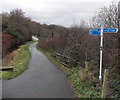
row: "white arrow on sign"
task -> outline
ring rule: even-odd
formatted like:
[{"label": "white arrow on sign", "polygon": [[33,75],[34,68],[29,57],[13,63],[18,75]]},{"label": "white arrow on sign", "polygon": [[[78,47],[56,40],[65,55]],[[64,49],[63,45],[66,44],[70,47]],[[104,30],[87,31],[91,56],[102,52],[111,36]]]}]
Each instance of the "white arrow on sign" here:
[{"label": "white arrow on sign", "polygon": [[109,33],[117,33],[118,32],[118,28],[106,28],[102,30],[104,31],[102,32]]}]

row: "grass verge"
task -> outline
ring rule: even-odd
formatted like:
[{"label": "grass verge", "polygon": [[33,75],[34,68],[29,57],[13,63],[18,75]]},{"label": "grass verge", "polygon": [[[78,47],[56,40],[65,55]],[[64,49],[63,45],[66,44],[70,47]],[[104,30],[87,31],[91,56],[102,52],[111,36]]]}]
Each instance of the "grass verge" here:
[{"label": "grass verge", "polygon": [[15,57],[15,58],[12,62],[13,67],[13,71],[0,71],[0,74],[1,78],[6,80],[16,77],[21,74],[28,68],[28,64],[31,58],[31,54],[29,50],[29,47],[32,42],[30,42],[26,44],[21,46],[19,49],[18,53]]},{"label": "grass verge", "polygon": [[[93,86],[87,83],[82,81],[79,77],[79,73],[77,72],[79,72],[79,68],[78,67],[72,68],[68,68],[64,66],[53,57],[51,53],[41,48],[40,48],[37,46],[38,49],[46,55],[48,59],[58,67],[66,74],[68,79],[69,79],[72,84],[72,86],[76,96],[78,97],[76,98],[99,98],[100,97],[100,93],[96,90],[95,89]],[[77,96],[76,94],[77,92]]]}]

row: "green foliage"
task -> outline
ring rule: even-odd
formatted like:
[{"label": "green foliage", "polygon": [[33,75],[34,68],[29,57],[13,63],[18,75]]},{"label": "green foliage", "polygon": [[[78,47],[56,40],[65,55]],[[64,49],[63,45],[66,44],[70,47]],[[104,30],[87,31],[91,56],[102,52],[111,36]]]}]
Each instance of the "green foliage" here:
[{"label": "green foliage", "polygon": [[11,35],[19,39],[23,38],[22,37],[20,33],[16,31],[13,31],[8,29],[6,32]]},{"label": "green foliage", "polygon": [[23,73],[21,72],[23,72],[28,68],[28,64],[30,60],[31,56],[29,49],[29,47],[30,43],[24,45],[22,45],[18,54],[15,58],[13,62],[12,62],[14,70],[13,68],[13,71],[0,71],[0,77],[1,75],[2,79],[7,79],[5,80],[13,78],[21,74]]},{"label": "green foliage", "polygon": [[94,87],[87,83],[82,81],[79,77],[78,70],[79,72],[79,68],[69,68],[67,71],[67,75],[68,77],[73,83],[75,90],[79,93],[78,97],[83,98],[99,98],[100,94],[98,91],[96,91]]}]

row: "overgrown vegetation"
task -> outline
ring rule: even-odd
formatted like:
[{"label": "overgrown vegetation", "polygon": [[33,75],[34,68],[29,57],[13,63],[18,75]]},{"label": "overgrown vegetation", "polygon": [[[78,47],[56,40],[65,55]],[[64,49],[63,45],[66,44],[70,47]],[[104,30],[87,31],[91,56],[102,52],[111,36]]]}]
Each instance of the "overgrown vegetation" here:
[{"label": "overgrown vegetation", "polygon": [[2,15],[2,29],[1,27],[3,35],[2,38],[2,57],[5,57],[6,54],[12,51],[17,48],[21,45],[28,41],[31,41],[32,39],[32,35],[38,32],[39,30],[40,29],[36,27],[39,25],[38,23],[31,20],[30,18],[26,17],[24,12],[20,9],[14,9],[8,13],[6,12],[2,12],[4,13],[0,14],[1,17]]},{"label": "overgrown vegetation", "polygon": [[[88,61],[89,63],[89,71],[97,78],[98,78],[99,70],[99,58],[100,40],[100,36],[95,35],[97,36],[91,35],[89,33],[89,29],[96,28],[100,28],[100,22],[102,22],[102,20],[105,24],[104,28],[114,28],[112,27],[118,28],[118,6],[116,3],[112,2],[109,6],[105,6],[101,8],[96,16],[94,17],[90,27],[84,25],[86,24],[82,22],[83,26],[73,26],[69,28],[60,27],[52,26],[44,27],[41,31],[39,39],[38,46],[46,50],[47,50],[53,54],[59,53],[61,55],[68,56],[70,59],[69,63],[66,63],[65,59],[63,58],[64,63],[68,64],[69,67],[78,67],[78,68],[82,66],[83,68],[85,65],[85,61]],[[120,98],[120,89],[117,84],[116,88],[117,86],[118,87],[116,91],[116,89],[113,85],[116,83],[119,84],[120,74],[120,59],[120,44],[120,34],[114,34],[106,33],[108,34],[104,34],[104,43],[103,62],[103,71],[101,72],[104,72],[104,69],[109,69],[109,90],[107,96],[111,97]]]},{"label": "overgrown vegetation", "polygon": [[29,49],[29,45],[32,43],[27,43],[29,44],[22,45],[19,50],[17,55],[15,57],[13,61],[12,60],[13,71],[0,71],[0,75],[2,76],[2,79],[7,79],[5,80],[13,78],[19,75],[25,71],[28,67],[28,64],[30,60],[31,56]]}]

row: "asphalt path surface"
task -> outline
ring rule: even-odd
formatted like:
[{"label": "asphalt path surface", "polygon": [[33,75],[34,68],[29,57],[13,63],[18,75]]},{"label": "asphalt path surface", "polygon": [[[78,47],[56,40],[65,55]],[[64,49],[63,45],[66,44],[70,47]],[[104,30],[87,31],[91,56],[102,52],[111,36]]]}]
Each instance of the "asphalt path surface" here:
[{"label": "asphalt path surface", "polygon": [[3,80],[2,84],[3,94],[3,98],[72,98],[72,91],[69,86],[68,81],[65,74],[57,67],[49,61],[45,55],[38,50],[36,48],[36,43],[34,43],[30,45],[29,49],[32,55],[32,57],[29,64],[29,68],[19,76],[15,78],[8,80]]}]

